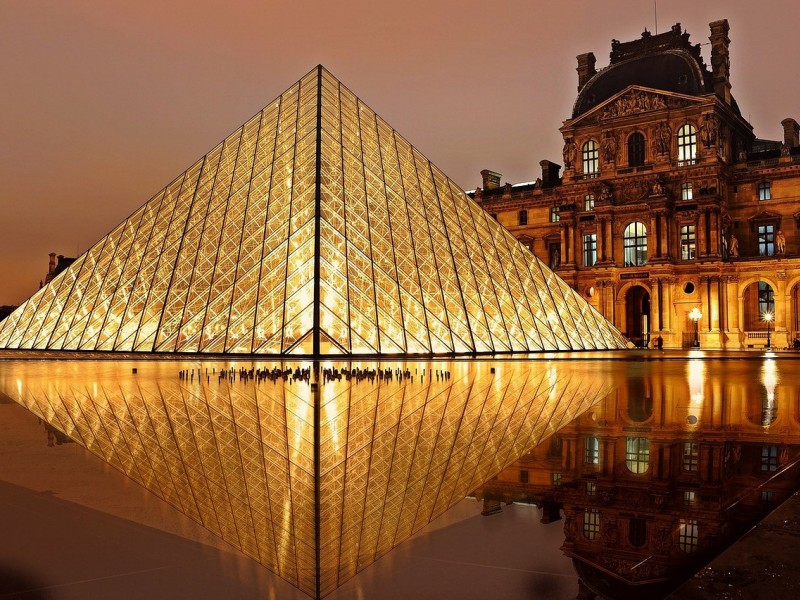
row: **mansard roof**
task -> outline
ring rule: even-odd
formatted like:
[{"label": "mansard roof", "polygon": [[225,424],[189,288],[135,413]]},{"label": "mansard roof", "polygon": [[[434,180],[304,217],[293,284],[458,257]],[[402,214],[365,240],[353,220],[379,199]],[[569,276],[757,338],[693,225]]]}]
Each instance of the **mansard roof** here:
[{"label": "mansard roof", "polygon": [[[609,66],[601,70],[588,80],[580,91],[573,108],[572,119],[590,110],[631,85],[695,96],[714,93],[712,75],[701,56],[699,44],[689,44],[689,33],[683,32],[679,22],[667,32],[655,35],[645,30],[640,39],[624,43],[613,39]],[[732,105],[736,113],[740,114],[736,101],[732,99]]]}]

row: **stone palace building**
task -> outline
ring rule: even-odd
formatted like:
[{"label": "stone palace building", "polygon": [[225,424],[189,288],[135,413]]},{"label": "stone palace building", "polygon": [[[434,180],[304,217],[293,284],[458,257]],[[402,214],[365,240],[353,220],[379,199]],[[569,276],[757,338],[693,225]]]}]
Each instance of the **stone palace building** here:
[{"label": "stone palace building", "polygon": [[710,349],[764,348],[769,335],[773,347],[789,347],[800,334],[800,146],[798,121],[783,119],[783,141],[757,139],[731,93],[728,21],[710,23],[711,66],[705,64],[700,49],[678,23],[664,34],[643,33],[641,38],[630,42],[612,41],[609,66],[598,70],[592,52],[577,56],[578,92],[570,117],[560,129],[564,139],[562,166],[543,159],[541,175],[534,183],[502,185],[500,173],[482,170],[482,187],[470,193],[491,214],[552,267],[634,342],[645,347],[660,338],[665,349],[698,346]]}]

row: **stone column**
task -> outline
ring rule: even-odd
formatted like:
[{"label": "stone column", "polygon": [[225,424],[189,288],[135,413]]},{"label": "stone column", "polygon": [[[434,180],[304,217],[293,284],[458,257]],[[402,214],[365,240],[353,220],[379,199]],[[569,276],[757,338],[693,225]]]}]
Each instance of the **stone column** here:
[{"label": "stone column", "polygon": [[661,330],[661,326],[663,321],[661,317],[661,299],[659,291],[659,284],[660,280],[656,279],[651,279],[650,282],[651,289],[650,298],[650,325],[651,339],[654,338],[653,333]]},{"label": "stone column", "polygon": [[707,255],[706,244],[706,229],[707,215],[705,210],[698,212],[698,218],[696,232],[697,256],[699,257]]},{"label": "stone column", "polygon": [[598,260],[602,262],[606,261],[606,249],[605,238],[606,220],[601,218],[598,222],[597,245],[597,252]]},{"label": "stone column", "polygon": [[738,278],[734,276],[727,276],[726,294],[728,314],[728,328],[731,333],[736,335],[737,341],[740,328],[740,318],[738,294]]},{"label": "stone column", "polygon": [[710,299],[709,305],[710,317],[710,329],[713,331],[720,331],[720,312],[719,308],[720,304],[719,291],[719,279],[716,277],[708,277],[708,284],[710,293],[709,297]]},{"label": "stone column", "polygon": [[664,328],[671,333],[673,330],[673,324],[672,317],[674,309],[673,302],[673,288],[675,284],[675,280],[670,278],[662,280],[663,302]]},{"label": "stone column", "polygon": [[657,227],[658,215],[653,213],[649,214],[649,222],[647,228],[647,239],[648,261],[652,258],[656,258],[660,257],[660,250],[657,238]]},{"label": "stone column", "polygon": [[773,345],[780,347],[788,346],[789,342],[787,333],[790,329],[788,321],[787,298],[786,286],[787,276],[785,271],[777,272],[777,288],[774,292],[775,307],[774,326],[774,332],[777,339],[773,341]]}]

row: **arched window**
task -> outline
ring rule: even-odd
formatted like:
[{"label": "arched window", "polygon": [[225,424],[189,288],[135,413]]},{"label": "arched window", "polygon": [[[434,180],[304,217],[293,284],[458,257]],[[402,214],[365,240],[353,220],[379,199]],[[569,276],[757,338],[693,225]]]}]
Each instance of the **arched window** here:
[{"label": "arched window", "polygon": [[624,266],[641,266],[647,263],[647,233],[645,225],[640,222],[633,222],[627,226],[624,232],[624,238],[623,242],[624,252]]},{"label": "arched window", "polygon": [[774,315],[775,311],[774,294],[772,287],[767,283],[759,280],[758,285],[758,310],[759,316],[761,319],[766,312]]},{"label": "arched window", "polygon": [[635,132],[629,137],[627,142],[628,162],[629,166],[641,166],[645,164],[645,138],[643,134],[639,132]]},{"label": "arched window", "polygon": [[596,175],[599,171],[599,151],[597,143],[593,140],[589,140],[582,146],[582,159],[583,175]]},{"label": "arched window", "polygon": [[649,469],[650,450],[649,439],[641,437],[626,437],[626,466],[631,473],[638,474],[646,473]]},{"label": "arched window", "polygon": [[583,528],[583,534],[586,539],[593,540],[597,538],[600,530],[600,514],[599,509],[587,509],[584,511]]},{"label": "arched window", "polygon": [[694,126],[690,124],[685,124],[678,131],[677,136],[678,158],[679,164],[692,164],[696,161],[697,147],[697,139],[696,130]]}]

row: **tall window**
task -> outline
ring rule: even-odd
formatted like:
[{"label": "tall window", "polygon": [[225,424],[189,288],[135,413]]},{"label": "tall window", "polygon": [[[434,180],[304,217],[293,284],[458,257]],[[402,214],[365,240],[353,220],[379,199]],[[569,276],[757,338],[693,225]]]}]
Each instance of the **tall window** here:
[{"label": "tall window", "polygon": [[650,450],[649,439],[641,437],[626,437],[626,466],[631,473],[638,474],[642,474],[647,472],[649,468]]},{"label": "tall window", "polygon": [[758,225],[757,229],[758,239],[758,251],[760,256],[770,256],[774,255],[775,247],[774,243],[775,239],[775,230],[774,225],[770,224],[765,225]]},{"label": "tall window", "polygon": [[520,483],[528,483],[529,481],[529,474],[528,470],[522,469],[521,468],[519,475],[519,479]]},{"label": "tall window", "polygon": [[686,182],[681,184],[681,200],[689,200],[693,199],[693,190],[691,182]]},{"label": "tall window", "polygon": [[628,155],[628,163],[630,167],[645,165],[645,138],[643,134],[639,132],[634,132],[628,139],[627,145]]},{"label": "tall window", "polygon": [[633,222],[627,226],[624,232],[623,249],[624,247],[624,266],[641,266],[647,263],[647,233],[645,225],[640,222]]},{"label": "tall window", "polygon": [[584,513],[583,530],[584,537],[589,540],[593,540],[596,539],[600,529],[600,514],[599,509],[586,509]]},{"label": "tall window", "polygon": [[582,157],[583,175],[596,175],[599,171],[599,151],[597,143],[593,140],[585,142],[582,148]]},{"label": "tall window", "polygon": [[771,182],[765,181],[758,184],[758,197],[759,201],[771,200]]},{"label": "tall window", "polygon": [[590,211],[594,210],[595,199],[593,194],[587,194],[584,198],[584,211]]},{"label": "tall window", "polygon": [[680,230],[681,256],[681,260],[692,260],[696,258],[696,246],[695,225],[683,225]]},{"label": "tall window", "polygon": [[694,126],[690,124],[685,124],[679,129],[677,134],[678,158],[679,164],[692,164],[696,161],[697,145],[697,139],[696,130]]},{"label": "tall window", "polygon": [[597,437],[591,436],[593,437],[587,437],[585,441],[585,463],[590,464],[599,464],[599,441]]},{"label": "tall window", "polygon": [[647,525],[645,520],[640,518],[631,518],[629,521],[628,540],[631,545],[635,547],[640,547],[644,546],[647,540]]},{"label": "tall window", "polygon": [[698,471],[699,465],[699,445],[695,442],[683,442],[683,470],[693,472]]},{"label": "tall window", "polygon": [[678,545],[679,549],[686,553],[690,553],[694,552],[698,549],[699,535],[699,525],[697,520],[689,519],[680,519],[680,523]]},{"label": "tall window", "polygon": [[593,233],[594,234],[587,234],[583,236],[583,243],[584,265],[586,267],[591,267],[596,263],[597,257],[597,234]]},{"label": "tall window", "polygon": [[774,315],[775,311],[774,294],[773,290],[769,284],[760,280],[757,287],[758,293],[758,312],[760,316],[768,312]]},{"label": "tall window", "polygon": [[762,446],[761,451],[761,471],[770,472],[777,471],[779,463],[778,462],[778,446]]},{"label": "tall window", "polygon": [[550,222],[558,222],[560,219],[560,213],[559,215],[560,207],[558,206],[552,206],[550,209]]},{"label": "tall window", "polygon": [[526,210],[520,210],[518,214],[519,225],[527,225],[528,223],[528,211]]}]

